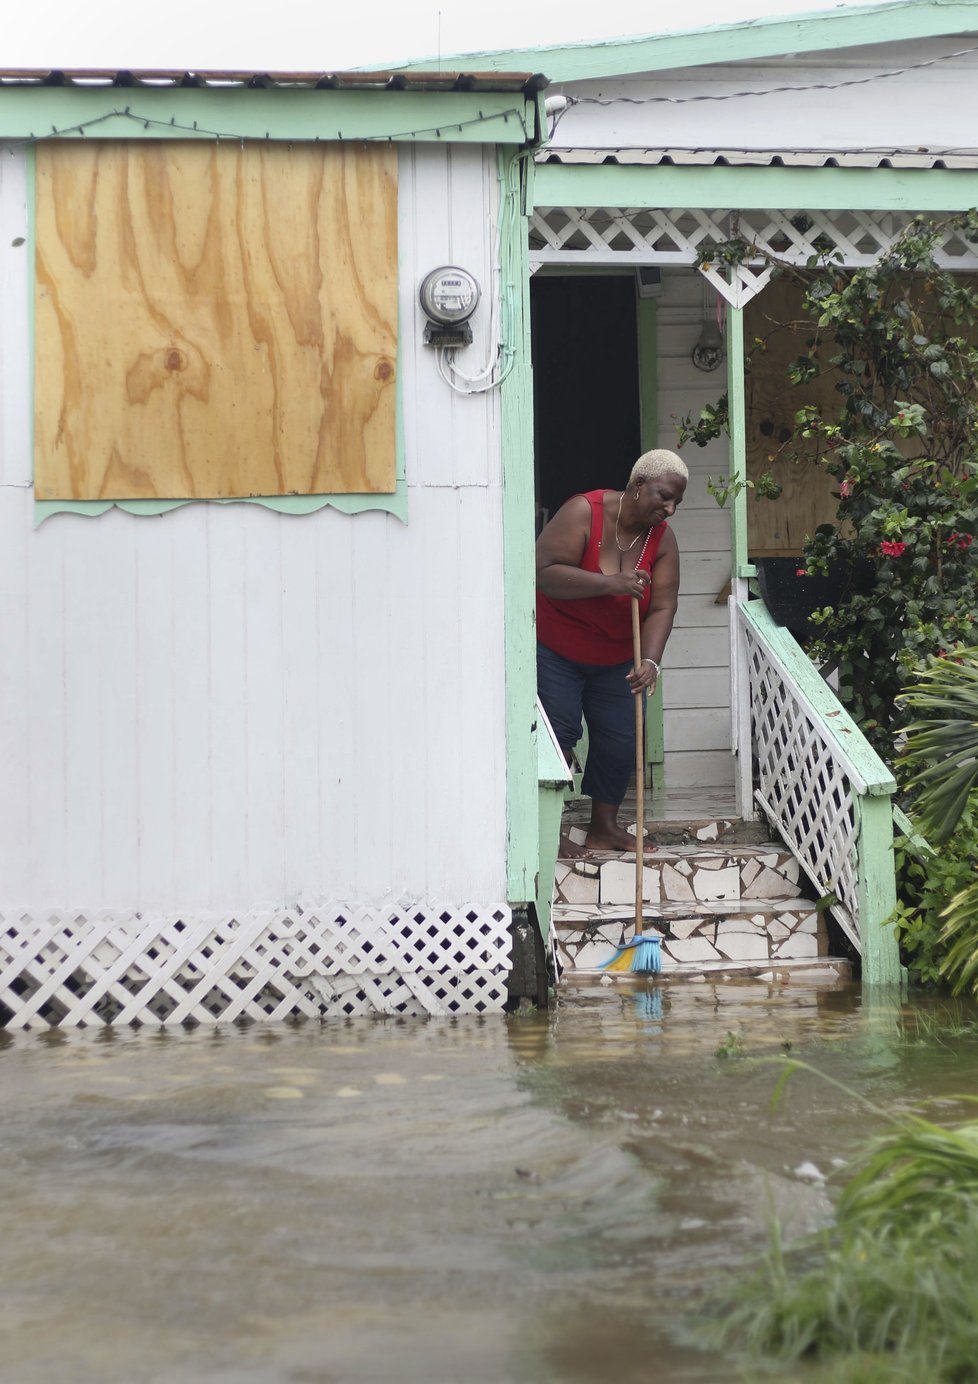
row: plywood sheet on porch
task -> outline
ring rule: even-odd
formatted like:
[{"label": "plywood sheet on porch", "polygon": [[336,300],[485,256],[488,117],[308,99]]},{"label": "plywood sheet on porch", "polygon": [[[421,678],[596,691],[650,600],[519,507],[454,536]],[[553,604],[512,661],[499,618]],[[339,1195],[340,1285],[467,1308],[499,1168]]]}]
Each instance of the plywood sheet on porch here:
[{"label": "plywood sheet on porch", "polygon": [[222,498],[255,495],[392,492],[395,488],[395,369],[397,345],[397,151],[379,146],[77,141],[37,146],[35,485],[38,499]]},{"label": "plywood sheet on porch", "polygon": [[838,503],[833,493],[838,483],[814,460],[815,446],[800,439],[785,449],[796,412],[805,405],[815,405],[832,417],[839,409],[840,397],[835,388],[840,374],[826,365],[824,373],[803,385],[791,386],[786,375],[791,362],[806,352],[815,328],[802,316],[802,288],[787,278],[775,279],[746,306],[744,316],[745,340],[751,361],[746,380],[747,471],[752,481],[768,471],[784,489],[776,501],[759,498],[755,491],[748,492],[748,539],[751,556],[801,554],[806,537],[813,535],[819,524],[834,522]]}]

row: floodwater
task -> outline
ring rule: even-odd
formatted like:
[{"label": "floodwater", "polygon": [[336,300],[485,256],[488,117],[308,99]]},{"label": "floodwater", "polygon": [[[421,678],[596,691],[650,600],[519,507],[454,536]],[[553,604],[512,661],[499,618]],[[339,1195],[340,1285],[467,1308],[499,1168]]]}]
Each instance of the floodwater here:
[{"label": "floodwater", "polygon": [[730,1282],[766,1245],[772,1210],[792,1237],[829,1221],[832,1193],[819,1179],[881,1122],[857,1098],[803,1070],[792,1077],[778,1110],[770,1108],[780,1058],[786,1050],[887,1109],[923,1104],[941,1120],[959,1112],[954,1095],[976,1087],[978,1047],[973,1020],[949,1028],[941,1014],[891,1002],[869,1007],[851,985],[743,982],[657,985],[635,977],[613,985],[578,982],[549,1014],[450,1020],[365,1020],[188,1032],[113,1031],[2,1035],[0,1378],[20,1384],[258,1384],[595,1384],[599,1381],[720,1384],[743,1378],[733,1361],[700,1341],[701,1294]]}]

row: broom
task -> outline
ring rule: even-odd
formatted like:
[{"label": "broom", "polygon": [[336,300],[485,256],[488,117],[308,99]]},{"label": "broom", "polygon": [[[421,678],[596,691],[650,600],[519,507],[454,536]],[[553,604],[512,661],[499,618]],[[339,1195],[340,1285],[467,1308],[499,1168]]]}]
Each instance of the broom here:
[{"label": "broom", "polygon": [[[617,949],[613,957],[600,968],[608,971],[638,973],[657,973],[661,971],[661,938],[657,934],[643,935],[644,833],[644,693],[637,693],[635,697],[636,745],[636,847],[634,937]],[[641,670],[641,632],[639,599],[633,595],[631,604],[633,645],[633,664],[636,674]]]}]

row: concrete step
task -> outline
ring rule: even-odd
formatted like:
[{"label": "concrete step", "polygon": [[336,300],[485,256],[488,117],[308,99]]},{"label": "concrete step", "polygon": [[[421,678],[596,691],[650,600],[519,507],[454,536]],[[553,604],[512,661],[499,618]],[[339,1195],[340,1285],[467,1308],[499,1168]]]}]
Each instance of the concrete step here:
[{"label": "concrete step", "polygon": [[[798,862],[783,846],[771,843],[754,845],[722,841],[709,845],[662,846],[643,866],[643,899],[649,904],[672,903],[688,905],[726,899],[733,902],[799,898],[802,892]],[[586,859],[559,859],[555,873],[554,904],[589,907],[635,904],[635,853],[594,853]]]},{"label": "concrete step", "polygon": [[[663,974],[681,967],[700,970],[713,964],[748,963],[765,967],[828,958],[828,942],[824,919],[811,901],[798,897],[758,900],[665,901],[643,912],[643,932],[660,935]],[[601,969],[619,947],[635,934],[632,908],[610,904],[588,906],[555,904],[551,920],[558,958],[566,973],[592,973]]]}]

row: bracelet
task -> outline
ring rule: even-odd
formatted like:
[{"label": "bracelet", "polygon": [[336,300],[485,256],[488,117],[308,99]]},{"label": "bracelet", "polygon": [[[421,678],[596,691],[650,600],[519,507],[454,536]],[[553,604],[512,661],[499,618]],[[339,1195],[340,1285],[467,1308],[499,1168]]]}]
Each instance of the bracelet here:
[{"label": "bracelet", "polygon": [[643,657],[641,661],[651,663],[654,669],[657,677],[660,672],[660,666],[653,658]]}]

